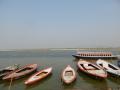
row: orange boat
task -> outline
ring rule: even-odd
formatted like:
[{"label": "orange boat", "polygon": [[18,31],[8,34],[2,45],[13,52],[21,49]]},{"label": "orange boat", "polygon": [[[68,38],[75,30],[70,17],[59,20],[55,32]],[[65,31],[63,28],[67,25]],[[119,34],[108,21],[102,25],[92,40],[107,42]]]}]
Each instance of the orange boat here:
[{"label": "orange boat", "polygon": [[51,74],[52,70],[52,67],[48,68],[43,70],[41,70],[34,74],[27,80],[24,82],[26,85],[35,84],[33,83],[37,82]]},{"label": "orange boat", "polygon": [[37,69],[37,64],[30,64],[28,65],[27,65],[13,72],[2,78],[4,80],[17,79],[24,76],[29,74],[33,72]]},{"label": "orange boat", "polygon": [[72,66],[68,65],[63,71],[61,76],[63,81],[65,82],[63,83],[69,84],[73,82],[73,80],[74,82],[76,78],[76,74],[74,69],[70,67]]}]

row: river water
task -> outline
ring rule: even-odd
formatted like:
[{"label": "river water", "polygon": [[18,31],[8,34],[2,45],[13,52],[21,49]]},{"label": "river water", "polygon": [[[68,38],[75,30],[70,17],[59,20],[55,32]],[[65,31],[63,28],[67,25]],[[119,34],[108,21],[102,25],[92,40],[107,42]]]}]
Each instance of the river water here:
[{"label": "river water", "polygon": [[[38,70],[42,70],[43,69],[51,66],[53,67],[53,71],[51,75],[48,77],[33,85],[29,86],[24,85],[24,81],[30,76],[27,76],[23,78],[17,80],[13,80],[11,87],[11,90],[120,90],[120,76],[119,78],[115,77],[110,77],[104,80],[101,80],[95,79],[79,71],[76,65],[77,64],[77,60],[76,60],[72,57],[72,53],[73,54],[77,52],[74,50],[20,50],[16,51],[0,51],[0,68],[2,68],[16,63],[21,65],[22,66],[26,65],[27,64],[37,63],[39,65]],[[61,72],[68,64],[72,66],[75,70],[77,75],[77,78],[75,82],[69,85],[65,85],[61,80],[61,76],[60,78]],[[3,81],[1,79],[0,84],[0,90],[8,90],[10,83],[11,82]],[[120,51],[118,50],[111,50],[112,53],[116,55],[119,54],[120,56]],[[116,64],[118,60],[114,60],[110,59],[112,60],[107,60],[110,62]]]}]

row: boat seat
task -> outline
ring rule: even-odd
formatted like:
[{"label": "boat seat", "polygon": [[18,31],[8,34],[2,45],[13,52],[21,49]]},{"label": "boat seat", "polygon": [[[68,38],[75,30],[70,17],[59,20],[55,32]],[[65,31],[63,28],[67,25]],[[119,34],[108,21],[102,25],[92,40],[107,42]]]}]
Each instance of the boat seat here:
[{"label": "boat seat", "polygon": [[87,70],[95,70],[95,68],[91,66],[88,66],[88,64],[84,64],[84,68]]}]

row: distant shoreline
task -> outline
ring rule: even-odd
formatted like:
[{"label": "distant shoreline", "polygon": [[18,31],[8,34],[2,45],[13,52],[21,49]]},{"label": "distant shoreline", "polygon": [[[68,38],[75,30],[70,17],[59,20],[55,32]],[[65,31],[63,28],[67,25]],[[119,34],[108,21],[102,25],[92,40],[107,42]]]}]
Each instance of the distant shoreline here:
[{"label": "distant shoreline", "polygon": [[110,49],[120,50],[120,48],[41,48],[39,49],[6,49],[6,50],[4,49],[0,49],[0,51],[46,51],[50,50],[54,51],[59,50],[67,50],[65,51],[70,50],[112,50]]}]

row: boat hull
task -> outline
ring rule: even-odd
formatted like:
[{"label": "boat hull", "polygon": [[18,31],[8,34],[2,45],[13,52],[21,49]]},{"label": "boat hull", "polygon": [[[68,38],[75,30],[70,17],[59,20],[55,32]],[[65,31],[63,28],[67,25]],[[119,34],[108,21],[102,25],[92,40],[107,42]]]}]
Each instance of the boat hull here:
[{"label": "boat hull", "polygon": [[[34,74],[28,79],[24,82],[25,85],[29,85],[34,84],[39,81],[45,78],[51,74],[52,72],[52,67],[42,70],[39,71]],[[38,76],[43,73],[45,72],[47,73],[41,76]]]},{"label": "boat hull", "polygon": [[94,79],[98,79],[103,80],[107,78],[107,76],[105,76],[101,77],[101,76],[89,73],[86,72],[78,67],[78,73],[79,71],[83,72],[87,77],[87,75]]},{"label": "boat hull", "polygon": [[108,73],[108,74],[112,76],[116,76],[120,77],[120,68],[117,66],[113,64],[100,59],[98,60],[97,60],[96,64],[100,67],[105,69]]},{"label": "boat hull", "polygon": [[0,79],[1,79],[7,75],[11,73],[19,68],[19,65],[18,64],[14,64],[14,65],[4,68],[0,70]]},{"label": "boat hull", "polygon": [[[31,64],[24,66],[24,67],[14,71],[15,72],[13,72],[2,78],[4,80],[18,79],[22,77],[32,73],[32,72],[36,71],[37,68],[37,64]],[[24,72],[25,69],[29,69],[25,71]]]},{"label": "boat hull", "polygon": [[[102,74],[96,74],[95,72],[91,73],[92,72],[87,71],[87,69],[80,68],[82,67],[78,64],[80,64],[78,60],[77,68],[78,66],[78,69],[88,75],[92,76],[96,78],[103,79],[107,78],[107,72],[103,70],[105,73],[105,74],[100,75]],[[99,68],[99,67],[93,64],[95,66],[98,68]],[[91,62],[90,64],[92,64]],[[102,69],[102,68],[101,67],[101,69]]]},{"label": "boat hull", "polygon": [[74,58],[79,59],[116,59],[118,57],[114,56],[84,56],[76,55],[72,55]]},{"label": "boat hull", "polygon": [[[70,84],[74,81],[76,80],[76,74],[74,69],[69,66],[71,65],[69,65],[62,71],[61,76],[62,79],[65,84]],[[71,71],[73,74],[74,75],[70,77],[72,78],[68,80],[66,79],[65,78],[65,72],[67,71]],[[67,69],[68,68],[70,69]]]}]

